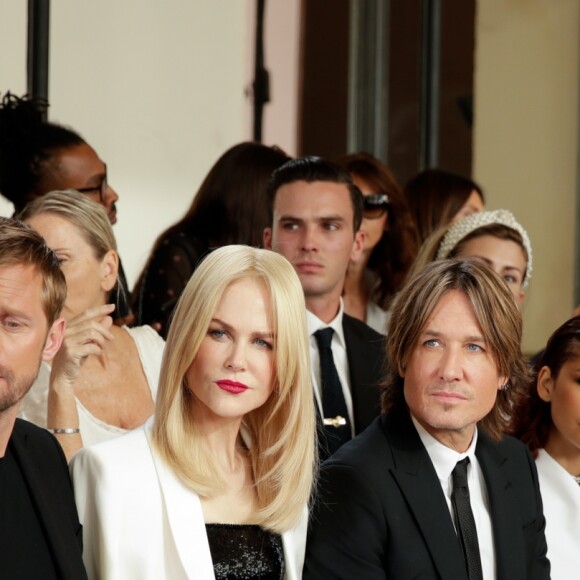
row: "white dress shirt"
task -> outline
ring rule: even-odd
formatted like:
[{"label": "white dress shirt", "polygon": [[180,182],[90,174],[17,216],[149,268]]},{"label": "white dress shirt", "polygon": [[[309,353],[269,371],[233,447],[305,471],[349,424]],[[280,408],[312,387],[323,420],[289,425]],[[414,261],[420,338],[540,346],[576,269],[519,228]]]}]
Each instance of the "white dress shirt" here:
[{"label": "white dress shirt", "polygon": [[445,497],[452,520],[455,526],[451,497],[453,489],[452,472],[458,462],[466,457],[470,459],[467,472],[471,506],[476,526],[483,574],[484,580],[496,580],[495,550],[493,540],[493,533],[488,494],[483,474],[475,453],[478,433],[476,428],[471,444],[466,452],[460,453],[442,444],[426,431],[412,415],[412,420],[431,460],[435,469]]},{"label": "white dress shirt", "polygon": [[328,323],[324,322],[311,312],[307,310],[307,323],[310,346],[310,351],[312,367],[312,378],[315,396],[321,416],[324,417],[322,406],[322,399],[320,373],[320,360],[318,347],[314,333],[319,330],[324,328],[331,327],[334,331],[331,344],[331,348],[335,365],[337,370],[345,400],[348,413],[352,436],[354,436],[355,432],[349,370],[345,340],[342,322],[344,310],[342,299],[341,298],[339,312],[334,319]]},{"label": "white dress shirt", "polygon": [[571,475],[543,449],[540,449],[536,461],[546,524],[545,532],[548,548],[547,556],[550,561],[552,578],[556,580],[576,580],[580,576],[579,569],[580,535],[580,487]]}]

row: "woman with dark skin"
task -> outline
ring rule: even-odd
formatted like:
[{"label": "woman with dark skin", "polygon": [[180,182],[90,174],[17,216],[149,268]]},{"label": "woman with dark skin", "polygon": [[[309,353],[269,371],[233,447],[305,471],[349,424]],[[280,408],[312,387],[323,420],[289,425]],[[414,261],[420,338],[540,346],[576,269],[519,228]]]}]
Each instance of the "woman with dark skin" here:
[{"label": "woman with dark skin", "polygon": [[529,388],[528,395],[513,411],[513,433],[527,445],[536,459],[546,522],[546,536],[548,543],[548,557],[551,563],[553,579],[577,578],[578,538],[580,534],[580,324],[580,316],[567,321],[553,333],[540,360],[537,378]]},{"label": "woman with dark skin", "polygon": [[361,261],[350,263],[345,281],[343,298],[346,313],[365,322],[379,332],[385,333],[387,317],[386,312],[395,293],[402,287],[418,249],[417,232],[401,188],[388,168],[378,160],[368,153],[356,153],[345,156],[337,163],[350,174],[364,196],[364,211],[361,229],[365,234],[363,254]]},{"label": "woman with dark skin", "polygon": [[251,142],[243,142],[227,150],[218,160],[211,169],[198,190],[188,211],[182,219],[162,233],[156,241],[145,268],[141,274],[133,291],[133,308],[139,325],[150,324],[163,336],[167,335],[170,318],[175,305],[199,261],[211,250],[225,245],[242,244],[256,247],[261,246],[264,228],[270,225],[266,189],[271,173],[290,158],[280,149]]},{"label": "woman with dark skin", "polygon": [[484,209],[484,195],[480,186],[470,179],[462,176],[438,169],[427,169],[419,173],[406,184],[404,192],[410,209],[417,226],[421,244],[433,232],[470,214]]},{"label": "woman with dark skin", "polygon": [[0,104],[0,193],[14,204],[15,212],[19,214],[29,201],[57,189],[75,189],[87,195],[105,208],[112,224],[117,222],[115,202],[119,199],[117,194],[107,181],[107,168],[95,151],[79,134],[70,128],[43,120],[49,105],[46,101],[24,97],[20,98],[8,92],[4,95]]},{"label": "woman with dark skin", "polygon": [[[2,98],[0,105],[0,193],[14,204],[15,214],[19,214],[29,202],[54,190],[75,189],[104,207],[112,225],[117,221],[116,201],[120,198],[107,181],[107,168],[94,149],[74,129],[44,120],[49,105],[46,101],[25,96],[21,98],[8,92]],[[130,323],[131,317],[126,298],[127,282],[121,264],[119,270],[119,283],[122,291],[117,293],[115,319],[119,324]]]}]

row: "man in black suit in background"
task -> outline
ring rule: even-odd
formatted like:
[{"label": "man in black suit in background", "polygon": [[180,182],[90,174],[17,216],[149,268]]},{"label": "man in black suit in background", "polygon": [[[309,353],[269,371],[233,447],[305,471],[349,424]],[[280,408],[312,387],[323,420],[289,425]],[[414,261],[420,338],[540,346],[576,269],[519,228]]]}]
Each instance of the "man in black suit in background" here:
[{"label": "man in black suit in background", "polygon": [[66,296],[66,284],[57,257],[38,234],[15,220],[0,218],[0,578],[36,578],[60,580],[83,580],[86,576],[82,558],[82,529],[79,522],[64,454],[55,438],[46,431],[16,418],[20,401],[28,391],[37,376],[41,361],[52,359],[60,347],[65,329],[64,319],[59,318]]},{"label": "man in black suit in background", "polygon": [[484,265],[472,260],[434,262],[406,286],[395,303],[387,336],[388,372],[382,398],[382,415],[362,435],[340,449],[322,468],[321,488],[311,519],[303,579],[453,579],[541,580],[550,578],[550,566],[546,556],[545,524],[535,464],[525,446],[504,434],[514,398],[525,389],[529,371],[520,351],[522,317],[504,281]]},{"label": "man in black suit in background", "polygon": [[363,235],[359,230],[362,221],[363,203],[362,195],[348,174],[334,164],[317,157],[308,157],[289,161],[273,173],[268,190],[273,226],[264,230],[264,246],[285,256],[293,265],[300,279],[305,295],[315,395],[324,428],[321,432],[321,455],[324,459],[353,436],[365,429],[379,413],[379,383],[383,366],[384,350],[384,337],[360,321],[345,314],[341,297],[349,261],[360,257],[363,249]]}]

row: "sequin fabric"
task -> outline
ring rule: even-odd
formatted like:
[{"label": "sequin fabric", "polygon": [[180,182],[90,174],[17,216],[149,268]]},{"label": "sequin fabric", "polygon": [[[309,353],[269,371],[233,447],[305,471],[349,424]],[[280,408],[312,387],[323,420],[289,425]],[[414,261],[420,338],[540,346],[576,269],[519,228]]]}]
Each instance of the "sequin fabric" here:
[{"label": "sequin fabric", "polygon": [[284,557],[281,536],[266,530],[256,525],[220,524],[206,524],[206,528],[214,569],[216,580],[281,580],[284,576]]}]

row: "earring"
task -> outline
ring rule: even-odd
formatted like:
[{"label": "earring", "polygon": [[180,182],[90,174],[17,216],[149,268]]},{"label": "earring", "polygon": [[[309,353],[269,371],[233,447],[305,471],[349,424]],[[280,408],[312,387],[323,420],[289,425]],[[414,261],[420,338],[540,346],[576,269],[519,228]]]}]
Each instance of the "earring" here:
[{"label": "earring", "polygon": [[499,388],[501,389],[499,390],[506,391],[509,387],[509,382],[507,382]]}]

